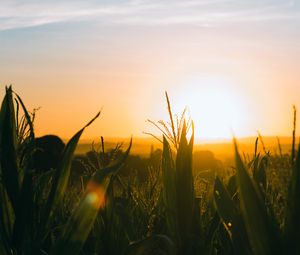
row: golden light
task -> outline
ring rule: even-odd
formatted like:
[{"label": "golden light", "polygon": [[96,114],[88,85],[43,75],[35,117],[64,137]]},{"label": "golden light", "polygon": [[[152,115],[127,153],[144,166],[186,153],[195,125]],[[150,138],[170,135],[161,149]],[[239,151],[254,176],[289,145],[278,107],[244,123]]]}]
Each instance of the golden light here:
[{"label": "golden light", "polygon": [[105,204],[106,197],[105,190],[98,184],[92,181],[90,181],[87,187],[86,202],[91,205],[96,209],[100,209],[99,208],[104,206]]},{"label": "golden light", "polygon": [[186,105],[190,112],[191,117],[194,121],[195,125],[195,137],[203,140],[218,139],[230,139],[233,133],[236,135],[244,135],[246,131],[245,123],[248,121],[246,116],[250,117],[247,108],[248,103],[246,97],[240,92],[239,87],[232,79],[225,77],[203,76],[205,77],[197,77],[183,81],[183,84],[178,91],[174,104],[177,104],[178,101],[181,108]]}]

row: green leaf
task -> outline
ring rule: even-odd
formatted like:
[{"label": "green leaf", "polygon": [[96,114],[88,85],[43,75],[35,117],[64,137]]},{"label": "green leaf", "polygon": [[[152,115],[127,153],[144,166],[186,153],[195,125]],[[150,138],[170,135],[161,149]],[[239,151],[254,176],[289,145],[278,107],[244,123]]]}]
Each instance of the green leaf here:
[{"label": "green leaf", "polygon": [[237,182],[239,190],[239,197],[240,199],[242,212],[247,231],[254,254],[258,255],[262,255],[281,254],[281,244],[276,230],[272,223],[265,206],[258,188],[249,175],[245,166],[240,157],[238,150],[236,141],[234,139],[235,151],[235,156],[237,172]]},{"label": "green leaf", "polygon": [[299,144],[297,156],[295,164],[293,167],[291,181],[289,188],[287,203],[287,215],[286,219],[285,232],[287,245],[287,249],[292,253],[298,250],[299,243],[300,229],[300,216],[299,218],[300,212],[300,170],[300,144]]},{"label": "green leaf", "polygon": [[26,120],[29,126],[30,132],[30,137],[33,141],[35,137],[33,124],[29,113],[27,110],[27,109],[21,98],[18,94],[14,93],[18,100],[21,105],[22,109],[23,109]]},{"label": "green leaf", "polygon": [[250,254],[250,248],[246,231],[244,224],[238,210],[225,186],[221,180],[217,177],[215,181],[214,192],[214,199],[217,209],[219,215],[222,220],[224,227],[228,231],[232,241],[234,249],[236,254]]},{"label": "green leaf", "polygon": [[10,253],[8,253],[4,243],[0,235],[0,254],[3,255],[7,255]]},{"label": "green leaf", "polygon": [[163,137],[163,144],[162,167],[163,189],[163,199],[166,212],[166,218],[169,234],[175,241],[178,241],[178,234],[179,236],[178,227],[177,217],[176,184],[176,175],[174,162],[172,156],[172,154],[169,143],[165,137]]},{"label": "green leaf", "polygon": [[[25,238],[29,239],[31,236],[32,230],[28,229],[32,226],[33,214],[33,185],[31,169],[25,164],[23,167],[24,173],[20,195],[20,198],[18,202],[18,208],[16,214],[16,219],[15,219],[12,242],[15,249],[19,251],[19,252],[24,251],[23,244]],[[29,138],[26,142],[26,146],[28,146],[28,149],[33,149],[34,147],[35,138],[33,124],[30,116],[21,98],[15,93],[17,98],[16,102],[20,103],[25,115],[26,122],[29,126]]]},{"label": "green leaf", "polygon": [[234,225],[233,222],[236,221],[236,217],[238,216],[238,212],[236,207],[222,181],[217,177],[216,178],[214,188],[214,199],[217,209],[218,212],[225,225],[230,229]]},{"label": "green leaf", "polygon": [[16,213],[16,217],[13,232],[13,238],[12,243],[16,250],[20,253],[24,250],[23,245],[26,238],[29,239],[32,232],[29,228],[32,226],[33,212],[33,185],[31,173],[25,172],[25,177],[24,175],[23,181],[20,198],[18,206],[18,209]]},{"label": "green leaf", "polygon": [[10,250],[11,236],[12,236],[14,217],[15,219],[14,214],[12,206],[7,195],[7,193],[3,187],[2,183],[0,181],[0,201],[1,199],[0,208],[0,238],[1,246],[8,251]]},{"label": "green leaf", "polygon": [[193,134],[190,143],[187,142],[186,133],[186,123],[184,123],[182,131],[176,158],[176,189],[177,201],[178,223],[178,227],[181,241],[180,245],[184,245],[189,239],[192,233],[192,226],[194,215],[194,203],[195,199],[193,178],[192,165],[193,136]]},{"label": "green leaf", "polygon": [[227,189],[231,196],[231,197],[235,196],[235,195],[237,192],[237,187],[236,176],[235,174],[231,176],[228,181],[227,185]]},{"label": "green leaf", "polygon": [[52,249],[50,254],[57,255],[71,254],[74,255],[79,254],[89,234],[97,216],[99,211],[100,207],[104,206],[106,193],[108,187],[110,182],[111,176],[117,173],[124,163],[129,153],[132,143],[132,139],[128,148],[124,155],[120,160],[113,164],[103,169],[98,170],[91,179],[87,187],[87,189],[80,202],[78,207],[75,210],[69,220],[64,230],[62,235]]},{"label": "green leaf", "polygon": [[265,192],[267,187],[267,181],[266,172],[268,161],[266,156],[260,159],[257,167],[255,168],[254,169],[253,173],[253,177],[262,193],[263,196]]},{"label": "green leaf", "polygon": [[19,171],[18,163],[17,150],[17,144],[16,123],[15,116],[14,103],[12,93],[12,88],[6,88],[6,94],[3,101],[1,108],[0,115],[0,160],[2,176],[2,181],[5,188],[9,197],[15,212],[16,213],[20,190],[19,185],[19,179],[18,175]]},{"label": "green leaf", "polygon": [[75,134],[67,144],[64,150],[61,162],[60,161],[60,166],[57,170],[55,174],[52,187],[48,199],[44,215],[44,223],[42,228],[47,226],[52,215],[61,204],[62,201],[65,194],[65,192],[69,179],[72,160],[74,156],[74,153],[80,138],[86,127],[88,127],[93,121],[99,117],[100,111],[92,120],[79,131]]},{"label": "green leaf", "polygon": [[126,255],[135,255],[158,254],[175,255],[176,251],[174,243],[167,236],[163,235],[153,235],[144,239],[130,244],[130,245],[127,250]]}]

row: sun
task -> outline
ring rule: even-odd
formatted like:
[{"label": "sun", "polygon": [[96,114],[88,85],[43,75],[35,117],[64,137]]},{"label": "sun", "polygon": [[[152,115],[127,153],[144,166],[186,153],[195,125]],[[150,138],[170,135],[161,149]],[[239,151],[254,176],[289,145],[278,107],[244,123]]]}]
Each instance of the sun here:
[{"label": "sun", "polygon": [[206,76],[185,80],[184,85],[178,88],[175,102],[177,107],[184,107],[186,105],[195,124],[195,137],[203,140],[218,139],[230,139],[233,134],[242,136],[246,134],[245,132],[246,128],[245,126],[247,113],[247,98],[244,97],[240,91],[239,86],[231,79],[222,77],[210,76]]}]

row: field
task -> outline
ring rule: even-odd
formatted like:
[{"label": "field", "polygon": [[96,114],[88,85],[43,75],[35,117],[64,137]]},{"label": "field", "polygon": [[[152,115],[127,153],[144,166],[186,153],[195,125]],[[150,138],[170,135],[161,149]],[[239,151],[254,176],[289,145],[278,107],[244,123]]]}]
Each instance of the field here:
[{"label": "field", "polygon": [[[232,140],[225,140],[223,141],[208,141],[204,142],[200,141],[199,142],[195,141],[194,147],[194,151],[212,151],[216,158],[222,161],[230,161],[234,160],[234,152],[233,147]],[[135,138],[131,148],[130,155],[137,155],[143,157],[148,157],[152,149],[162,149],[162,144],[156,140],[151,138]],[[248,154],[254,154],[254,145],[257,137],[249,137],[245,138],[239,138],[239,147],[242,152]],[[270,151],[274,154],[279,154],[278,141],[277,137],[265,137],[264,135],[263,140],[264,144],[268,151]],[[96,138],[92,140],[86,140],[79,143],[76,149],[75,154],[84,154],[91,150],[93,142],[100,140]],[[106,149],[112,149],[119,143],[123,143],[124,147],[128,145],[128,138],[105,138]],[[292,145],[292,137],[279,137],[282,153],[290,153]],[[95,144],[98,146],[101,144],[96,142]]]},{"label": "field", "polygon": [[[99,255],[168,254],[172,255],[195,254],[211,255],[224,254],[247,254],[252,255],[295,254],[299,251],[300,223],[300,154],[295,136],[296,124],[291,132],[294,136],[278,138],[266,137],[235,139],[221,143],[194,144],[194,126],[192,120],[186,120],[184,113],[179,120],[174,117],[168,95],[166,96],[169,118],[166,122],[154,123],[162,132],[161,143],[151,138],[144,140],[127,140],[122,144],[102,137],[95,144],[79,142],[82,133],[97,118],[99,114],[66,142],[55,136],[35,137],[34,121],[35,113],[28,111],[21,98],[9,86],[6,90],[0,113],[0,255],[65,254]],[[294,109],[294,123],[296,123],[296,109]]]}]

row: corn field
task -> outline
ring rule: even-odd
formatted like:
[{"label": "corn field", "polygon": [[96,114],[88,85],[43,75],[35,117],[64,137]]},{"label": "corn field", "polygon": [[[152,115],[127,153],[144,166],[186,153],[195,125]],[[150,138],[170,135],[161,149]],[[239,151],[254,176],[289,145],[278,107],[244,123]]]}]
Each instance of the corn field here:
[{"label": "corn field", "polygon": [[[229,254],[264,255],[285,254],[300,254],[297,243],[300,239],[300,150],[296,149],[295,126],[294,127],[291,154],[273,154],[266,150],[258,151],[258,143],[263,141],[261,136],[256,140],[252,157],[242,157],[239,150],[238,141],[234,138],[232,148],[235,154],[235,161],[232,174],[220,174],[214,177],[214,182],[206,182],[208,187],[199,193],[193,166],[194,126],[191,120],[185,118],[184,111],[180,118],[173,115],[168,95],[166,94],[169,121],[149,122],[161,131],[163,138],[157,137],[163,144],[162,153],[158,155],[159,163],[147,166],[147,174],[142,181],[134,171],[129,172],[126,166],[130,155],[131,141],[124,152],[119,144],[114,150],[106,151],[103,137],[99,149],[93,147],[89,159],[81,162],[83,171],[76,174],[74,168],[75,150],[82,134],[100,114],[96,115],[67,142],[53,166],[43,170],[43,164],[37,168],[37,156],[39,152],[39,139],[35,135],[34,124],[35,112],[28,111],[20,96],[13,91],[11,87],[7,87],[0,113],[0,254],[7,255],[56,255],[75,254],[90,255],[139,255],[153,254],[180,255],[193,254],[206,255]],[[297,112],[294,108],[294,120]]]}]

